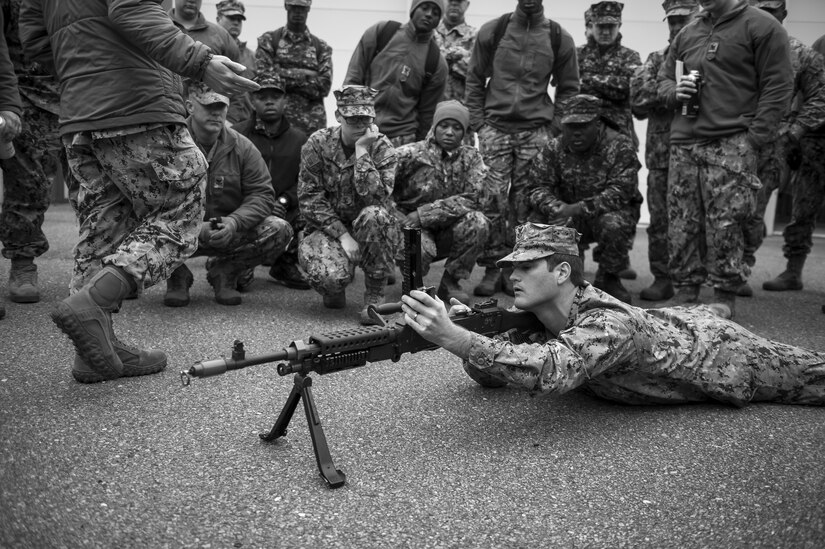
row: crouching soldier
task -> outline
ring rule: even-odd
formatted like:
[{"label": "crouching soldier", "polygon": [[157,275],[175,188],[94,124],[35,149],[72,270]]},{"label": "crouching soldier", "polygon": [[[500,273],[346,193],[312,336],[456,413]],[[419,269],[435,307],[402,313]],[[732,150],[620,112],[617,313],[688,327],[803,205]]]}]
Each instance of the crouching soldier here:
[{"label": "crouching soldier", "polygon": [[468,304],[469,296],[460,286],[460,281],[470,277],[474,264],[482,251],[490,231],[490,222],[482,212],[484,205],[486,168],[478,150],[462,143],[469,125],[469,110],[457,101],[440,102],[435,111],[432,130],[425,140],[396,148],[398,162],[393,193],[397,215],[404,226],[422,228],[422,268],[425,275],[432,261],[446,258],[445,268],[437,294],[447,303],[451,297]]},{"label": "crouching soldier", "polygon": [[[204,217],[195,256],[209,256],[206,263],[207,277],[215,292],[215,300],[221,305],[240,305],[243,299],[237,289],[239,274],[262,264],[272,264],[285,250],[294,236],[289,221],[272,215],[275,202],[275,195],[267,166],[260,153],[249,140],[225,125],[229,99],[198,83],[188,85],[186,107],[190,115],[187,122],[194,140],[203,152],[209,162]],[[187,306],[190,300],[189,291],[193,281],[192,273],[184,264],[177,268],[168,280],[163,304],[173,307]]]},{"label": "crouching soldier", "polygon": [[365,276],[364,306],[360,316],[361,324],[373,323],[367,314],[367,305],[383,303],[388,271],[392,270],[401,240],[400,226],[392,211],[391,197],[396,169],[396,153],[391,143],[374,124],[375,113],[374,102],[377,91],[365,86],[346,86],[334,92],[337,102],[336,119],[341,126],[320,130],[312,134],[302,149],[298,188],[299,207],[306,223],[306,234],[299,245],[298,259],[310,285],[322,295],[324,307],[336,309],[346,307],[346,287],[353,279],[356,266],[360,266]]},{"label": "crouching soldier", "polygon": [[632,140],[605,125],[601,117],[601,100],[593,96],[582,94],[574,97],[569,101],[562,119],[562,137],[550,141],[534,160],[524,187],[517,190],[519,197],[527,209],[530,221],[573,227],[582,234],[579,246],[582,255],[590,243],[597,243],[592,256],[598,266],[594,286],[627,303],[631,302],[631,295],[622,284],[618,274],[629,265],[629,249],[639,216],[642,197],[638,188],[638,173],[640,166]]}]

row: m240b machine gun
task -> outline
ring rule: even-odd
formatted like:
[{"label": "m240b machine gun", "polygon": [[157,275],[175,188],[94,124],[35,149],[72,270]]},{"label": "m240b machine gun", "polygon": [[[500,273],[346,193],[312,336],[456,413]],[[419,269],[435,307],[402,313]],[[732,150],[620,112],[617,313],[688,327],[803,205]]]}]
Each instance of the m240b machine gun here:
[{"label": "m240b machine gun", "polygon": [[[263,440],[272,441],[287,434],[287,427],[299,402],[303,402],[317,463],[321,475],[332,489],[345,485],[345,473],[335,468],[312,394],[310,372],[324,375],[363,366],[368,363],[389,360],[398,362],[403,354],[435,349],[439,347],[423,338],[401,320],[389,325],[382,316],[401,312],[401,306],[399,302],[371,307],[370,314],[381,325],[353,328],[312,336],[305,340],[296,340],[280,351],[247,358],[242,341],[235,340],[231,357],[200,362],[180,374],[184,385],[188,385],[191,377],[208,377],[264,363],[277,363],[277,373],[282,376],[294,374],[294,385],[285,405],[270,432],[259,435]],[[507,311],[498,307],[495,298],[473,306],[469,313],[453,318],[455,323],[473,332],[490,336],[516,328],[525,329],[539,329],[541,325],[532,314]],[[402,290],[407,295],[412,288],[432,293],[434,289],[424,287],[421,272],[420,229],[404,229],[405,245],[404,279]]]}]

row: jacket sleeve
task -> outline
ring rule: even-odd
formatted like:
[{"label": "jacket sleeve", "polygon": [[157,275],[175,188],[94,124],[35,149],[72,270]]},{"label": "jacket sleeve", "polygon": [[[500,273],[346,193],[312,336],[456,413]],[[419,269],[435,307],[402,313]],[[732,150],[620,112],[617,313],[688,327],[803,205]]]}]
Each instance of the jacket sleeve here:
[{"label": "jacket sleeve", "polygon": [[787,31],[777,22],[772,20],[764,35],[754,36],[755,54],[755,62],[759,83],[760,92],[755,114],[748,129],[748,137],[755,146],[760,147],[767,143],[771,138],[790,105],[793,92],[793,73],[790,57],[790,45]]},{"label": "jacket sleeve", "polygon": [[142,0],[107,0],[110,21],[126,39],[142,50],[152,59],[168,69],[182,76],[197,79],[201,79],[206,68],[207,58],[210,51],[208,47],[196,41],[176,27],[169,16],[158,2]]},{"label": "jacket sleeve", "polygon": [[306,97],[310,99],[321,100],[328,96],[331,90],[333,73],[332,56],[332,49],[327,43],[320,41],[321,50],[318,54],[318,64],[317,75],[307,78],[306,82],[303,89]]},{"label": "jacket sleeve", "polygon": [[325,184],[323,146],[313,134],[303,146],[301,152],[301,162],[298,185],[298,198],[300,210],[309,227],[319,230],[322,230],[334,238],[338,238],[347,232],[347,228],[335,211],[327,196]]},{"label": "jacket sleeve", "polygon": [[238,224],[239,230],[248,231],[254,228],[266,217],[271,215],[275,202],[275,195],[267,165],[261,154],[250,141],[238,134],[237,138],[236,151],[240,159],[243,202],[228,216],[235,219]]},{"label": "jacket sleeve", "polygon": [[426,83],[419,97],[417,108],[417,122],[416,139],[417,141],[425,139],[431,127],[435,109],[437,105],[441,100],[444,94],[446,88],[448,73],[448,68],[443,56],[440,55],[437,71],[429,78],[425,78]]},{"label": "jacket sleeve", "polygon": [[562,331],[558,338],[544,342],[512,343],[506,335],[490,338],[474,333],[465,366],[482,372],[525,389],[546,394],[563,394],[579,387],[592,379],[610,370],[635,361],[638,353],[631,333],[618,311],[604,309],[584,316],[573,326]]},{"label": "jacket sleeve", "polygon": [[462,154],[467,156],[459,160],[464,163],[461,180],[462,188],[456,190],[456,194],[436,200],[429,204],[424,204],[417,208],[422,227],[426,229],[444,226],[457,220],[469,213],[475,211],[481,211],[483,206],[484,187],[487,171],[480,153],[474,148],[469,147],[462,150]]},{"label": "jacket sleeve", "polygon": [[605,172],[607,179],[605,189],[594,197],[583,200],[585,216],[597,216],[606,212],[617,210],[627,206],[632,200],[638,190],[638,173],[641,166],[632,141],[628,137],[621,135],[604,137],[611,142],[610,163]]},{"label": "jacket sleeve", "polygon": [[388,203],[393,190],[397,165],[397,159],[394,147],[386,136],[382,134],[370,147],[369,153],[358,157],[355,162],[354,185],[357,195],[366,198],[368,203],[384,205]]},{"label": "jacket sleeve", "polygon": [[572,37],[566,30],[561,29],[561,41],[558,53],[558,59],[554,61],[555,70],[553,72],[552,81],[555,88],[555,101],[556,105],[554,119],[554,125],[559,125],[566,101],[579,93],[580,89],[580,81],[578,61],[575,44]]},{"label": "jacket sleeve", "polygon": [[673,110],[677,108],[678,104],[676,97],[676,89],[675,70],[680,41],[681,33],[674,38],[660,67],[657,76],[657,95],[659,100],[664,107],[669,110]]},{"label": "jacket sleeve", "polygon": [[18,87],[18,83],[9,54],[8,47],[5,37],[5,24],[2,11],[0,9],[0,111],[11,111],[18,115],[22,113],[22,105]]},{"label": "jacket sleeve", "polygon": [[539,212],[543,218],[550,206],[558,205],[561,201],[556,190],[560,178],[557,147],[559,142],[555,139],[548,142],[536,156],[531,163],[527,177],[512,181],[517,200],[525,206],[525,211]]},{"label": "jacket sleeve", "polygon": [[27,58],[41,65],[52,74],[56,74],[55,66],[52,48],[45,23],[41,0],[31,0],[23,3],[20,9],[19,29],[20,39]]},{"label": "jacket sleeve", "polygon": [[344,85],[369,85],[369,71],[370,65],[376,54],[377,41],[378,35],[378,29],[382,22],[367,29],[359,41],[351,57],[344,80]]},{"label": "jacket sleeve", "polygon": [[635,72],[641,65],[641,59],[638,53],[632,50],[626,49],[623,53],[618,70],[600,74],[592,73],[581,81],[581,93],[589,93],[616,103],[620,103],[628,100],[630,96],[630,82]]},{"label": "jacket sleeve", "polygon": [[492,57],[493,26],[489,23],[483,26],[477,36],[470,59],[467,73],[466,88],[464,102],[470,112],[470,126],[473,131],[477,131],[483,126],[485,118],[485,104],[487,80],[491,73]]},{"label": "jacket sleeve", "polygon": [[790,128],[790,133],[798,139],[809,131],[817,129],[825,123],[825,59],[812,49],[803,48],[800,54],[800,69],[797,76],[799,93],[799,107]]},{"label": "jacket sleeve", "polygon": [[660,52],[654,52],[649,55],[644,64],[637,68],[630,81],[630,99],[631,109],[634,116],[641,120],[645,119],[653,112],[661,107],[657,92],[658,86],[657,79],[661,56]]}]

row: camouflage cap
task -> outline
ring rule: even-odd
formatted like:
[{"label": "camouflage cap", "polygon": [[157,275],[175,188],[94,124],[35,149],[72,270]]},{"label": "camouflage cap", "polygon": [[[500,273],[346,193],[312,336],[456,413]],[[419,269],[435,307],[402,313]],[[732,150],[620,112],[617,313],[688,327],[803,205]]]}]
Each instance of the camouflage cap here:
[{"label": "camouflage cap", "polygon": [[291,6],[289,5],[296,6],[311,7],[312,1],[313,0],[284,0],[284,6]]},{"label": "camouflage cap", "polygon": [[239,16],[244,20],[246,19],[245,15],[245,7],[243,3],[237,0],[222,0],[216,4],[217,14],[223,16],[229,17],[230,16]]},{"label": "camouflage cap", "polygon": [[591,25],[593,22],[593,15],[592,11],[589,7],[584,13],[584,18],[586,26],[587,25]]},{"label": "camouflage cap", "polygon": [[769,9],[782,9],[786,7],[786,0],[749,0],[750,4],[755,7],[762,9],[764,8]]},{"label": "camouflage cap", "polygon": [[573,97],[566,102],[563,107],[563,112],[561,120],[561,124],[578,123],[585,123],[597,119],[601,114],[601,100],[595,96],[583,94],[580,94]]},{"label": "camouflage cap", "polygon": [[222,103],[226,105],[230,105],[230,99],[227,97],[211,89],[205,84],[201,82],[189,82],[188,85],[187,97],[203,105],[209,105],[217,103]]},{"label": "camouflage cap", "polygon": [[338,110],[342,116],[368,116],[375,117],[375,97],[379,94],[377,90],[366,86],[352,85],[347,85],[334,92],[337,103]]},{"label": "camouflage cap", "polygon": [[624,3],[613,1],[603,1],[592,5],[591,6],[593,24],[620,24]]},{"label": "camouflage cap", "polygon": [[581,235],[573,228],[562,226],[555,226],[529,222],[516,227],[515,245],[512,253],[497,261],[498,266],[506,266],[515,262],[529,261],[553,255],[557,253],[579,256],[578,242]]},{"label": "camouflage cap", "polygon": [[260,86],[260,89],[253,92],[253,94],[266,89],[276,89],[285,93],[286,91],[283,79],[279,74],[273,71],[262,71],[255,74],[252,80]]},{"label": "camouflage cap", "polygon": [[698,11],[699,8],[697,0],[665,0],[662,5],[665,12],[666,18],[672,16],[686,16]]}]

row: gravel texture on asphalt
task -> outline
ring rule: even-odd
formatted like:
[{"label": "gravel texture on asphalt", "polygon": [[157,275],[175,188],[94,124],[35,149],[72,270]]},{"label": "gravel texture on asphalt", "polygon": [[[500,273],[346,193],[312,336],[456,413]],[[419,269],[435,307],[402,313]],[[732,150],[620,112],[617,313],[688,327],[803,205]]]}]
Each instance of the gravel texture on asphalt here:
[{"label": "gravel texture on asphalt", "polygon": [[[761,404],[739,409],[717,405],[625,407],[575,394],[542,399],[514,389],[485,390],[468,378],[452,355],[438,349],[314,379],[313,392],[336,466],[347,473],[347,486],[330,491],[318,474],[302,406],[297,409],[286,437],[268,444],[257,437],[271,428],[291,389],[292,377],[280,377],[271,363],[181,385],[178,373],[195,362],[228,354],[235,338],[244,340],[249,355],[269,353],[312,334],[354,325],[361,305],[362,277],[349,290],[346,310],[326,311],[314,292],[289,290],[271,282],[264,267],[239,308],[216,305],[200,258],[189,262],[195,275],[191,306],[179,310],[162,306],[163,285],[149,289],[114,317],[120,339],[165,350],[170,366],[161,374],[82,386],[71,378],[72,346],[47,317],[54,302],[66,296],[77,226],[67,205],[56,205],[46,214],[51,250],[37,260],[43,301],[25,306],[8,302],[0,330],[0,548],[219,547],[401,547],[822,548],[825,541],[825,409]],[[790,343],[825,351],[825,241],[817,239],[805,271],[803,292],[762,292],[761,283],[782,271],[781,237],[770,236],[760,251],[752,280],[756,297],[737,300],[737,320],[752,331]],[[649,284],[644,230],[640,230],[631,259],[640,279],[626,283],[634,295]],[[436,285],[444,264],[436,264],[426,280]],[[390,300],[400,295],[400,282],[387,290]],[[10,263],[2,261],[3,294]],[[481,279],[477,268],[468,289]],[[595,268],[588,256],[588,279]]]}]

